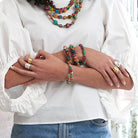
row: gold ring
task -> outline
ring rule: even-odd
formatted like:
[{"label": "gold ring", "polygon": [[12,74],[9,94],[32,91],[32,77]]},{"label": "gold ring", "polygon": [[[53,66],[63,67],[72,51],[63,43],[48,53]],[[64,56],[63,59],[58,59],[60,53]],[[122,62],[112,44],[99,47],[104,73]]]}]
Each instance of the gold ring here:
[{"label": "gold ring", "polygon": [[29,58],[28,61],[29,64],[33,63],[32,62],[32,58]]},{"label": "gold ring", "polygon": [[115,67],[114,65],[113,70],[116,74],[119,72],[119,68],[116,66]]}]

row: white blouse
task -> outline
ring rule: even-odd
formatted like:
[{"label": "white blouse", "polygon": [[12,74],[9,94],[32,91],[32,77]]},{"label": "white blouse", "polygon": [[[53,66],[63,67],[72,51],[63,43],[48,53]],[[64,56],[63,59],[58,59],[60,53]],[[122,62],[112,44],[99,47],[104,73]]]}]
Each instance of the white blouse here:
[{"label": "white blouse", "polygon": [[[76,23],[67,29],[59,28],[51,23],[44,11],[39,7],[31,5],[25,0],[5,0],[0,3],[0,57],[0,108],[5,111],[15,112],[14,120],[16,124],[48,124],[66,122],[70,122],[86,120],[98,118],[109,119],[116,121],[120,121],[125,120],[130,110],[137,105],[138,97],[138,93],[136,93],[136,89],[138,89],[138,51],[136,37],[134,33],[133,28],[119,0],[84,0],[82,9],[78,16]],[[5,76],[11,65],[17,62],[18,58],[27,54],[30,52],[32,59],[39,50],[42,49],[50,53],[54,53],[63,50],[63,46],[71,44],[77,46],[81,43],[86,47],[88,47],[103,52],[115,59],[119,60],[131,75],[134,82],[134,87],[131,91],[117,89],[111,90],[107,90],[97,89],[75,83],[68,85],[64,82],[46,82],[34,84],[25,87],[21,86],[7,91],[4,87]],[[55,5],[58,7],[63,7],[68,4],[69,0],[54,0]],[[67,12],[71,13],[72,9]]]}]

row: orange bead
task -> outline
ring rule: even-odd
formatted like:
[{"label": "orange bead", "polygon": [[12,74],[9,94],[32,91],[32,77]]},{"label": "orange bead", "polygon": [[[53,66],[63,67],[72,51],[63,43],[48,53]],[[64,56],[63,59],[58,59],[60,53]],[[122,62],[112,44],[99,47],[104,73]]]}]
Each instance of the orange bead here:
[{"label": "orange bead", "polygon": [[57,18],[59,16],[56,14],[54,14],[54,17]]},{"label": "orange bead", "polygon": [[63,15],[63,19],[66,19],[68,17],[64,16]]},{"label": "orange bead", "polygon": [[80,3],[79,7],[82,8],[82,5]]},{"label": "orange bead", "polygon": [[68,11],[66,10],[68,9],[64,9],[64,12]]}]

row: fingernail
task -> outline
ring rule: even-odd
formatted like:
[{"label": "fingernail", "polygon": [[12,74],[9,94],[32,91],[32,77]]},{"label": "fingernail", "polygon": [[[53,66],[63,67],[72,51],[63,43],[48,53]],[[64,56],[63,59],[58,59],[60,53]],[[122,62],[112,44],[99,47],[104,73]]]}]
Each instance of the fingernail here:
[{"label": "fingernail", "polygon": [[113,83],[110,83],[110,86],[113,86]]},{"label": "fingernail", "polygon": [[13,66],[9,67],[13,70],[14,70],[14,67]]},{"label": "fingernail", "polygon": [[117,85],[118,89],[120,86],[118,83]]},{"label": "fingernail", "polygon": [[123,85],[126,85],[126,81],[123,81]]},{"label": "fingernail", "polygon": [[126,74],[128,78],[129,76],[128,72],[127,74]]}]

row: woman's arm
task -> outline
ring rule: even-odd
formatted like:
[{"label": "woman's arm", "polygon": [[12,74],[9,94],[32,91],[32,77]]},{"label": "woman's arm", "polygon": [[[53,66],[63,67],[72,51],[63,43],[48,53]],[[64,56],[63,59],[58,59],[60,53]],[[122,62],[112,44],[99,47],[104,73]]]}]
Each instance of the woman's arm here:
[{"label": "woman's arm", "polygon": [[[5,88],[8,89],[12,87],[20,85],[25,83],[33,79],[33,77],[29,77],[29,76],[22,75],[16,72],[11,69],[9,69],[5,77]],[[58,52],[53,54],[53,55],[65,62],[66,62],[65,55],[64,57],[64,52],[62,51]],[[17,67],[21,69],[26,69],[22,66],[21,66],[19,62],[16,62],[13,66]],[[82,51],[78,49],[80,48],[78,48],[77,52],[80,53],[79,59],[81,59],[82,56],[80,52]]]},{"label": "woman's arm", "polygon": [[[35,78],[35,79],[25,84],[30,84],[42,81],[66,81],[67,79],[67,75],[69,72],[69,68],[67,64],[58,58],[44,51],[40,50],[38,54],[40,57],[40,55],[44,57],[44,59],[33,59],[31,67],[31,70],[33,71],[20,69],[16,67],[13,68],[13,70],[23,75],[29,76]],[[132,77],[124,77],[126,82],[126,85],[122,85],[120,81],[118,84],[118,88],[117,86],[109,86],[106,82],[102,75],[97,71],[91,68],[84,68],[73,66],[74,78],[74,82],[80,83],[91,87],[105,89],[112,89],[117,88],[130,90],[133,86],[133,82],[131,78]],[[19,61],[22,66],[24,66],[26,62],[21,58],[20,57]]]},{"label": "woman's arm", "polygon": [[131,78],[132,77],[126,77],[124,76],[126,83],[126,85],[124,85],[120,82],[119,81],[118,86],[113,85],[113,86],[108,85],[103,76],[97,71],[91,68],[80,68],[76,66],[73,66],[74,82],[82,84],[88,86],[95,88],[106,89],[124,89],[129,90],[133,88],[133,82]]},{"label": "woman's arm", "polygon": [[[101,73],[104,77],[104,78],[108,84],[112,86],[114,83],[117,87],[119,84],[119,80],[115,75],[114,73],[111,77],[110,76],[106,74],[104,70],[106,69],[104,68],[109,66],[109,64],[105,62],[110,62],[110,60],[114,60],[112,58],[97,51],[90,48],[85,48],[87,54],[86,55],[87,61],[87,65],[90,67],[94,68]],[[14,70],[9,70],[7,73],[6,77],[5,78],[5,88],[7,88],[7,89],[15,86],[20,85],[24,83],[33,79],[32,77],[28,77],[28,76],[21,75],[13,71]],[[66,62],[65,55],[64,56],[64,51],[59,51],[61,52],[54,53],[53,55],[65,62]],[[80,61],[82,61],[82,57],[83,57],[81,48],[78,46],[79,47],[75,47],[76,53],[77,53],[77,57],[78,57]],[[13,65],[22,69],[26,69],[23,67],[22,67],[18,62]],[[123,84],[125,81],[124,76],[123,78],[121,73],[121,80]],[[121,71],[127,76],[127,73],[122,69]],[[101,60],[100,61],[100,62],[97,61]],[[106,63],[107,65],[105,66]],[[102,65],[99,65],[100,64]]]}]

